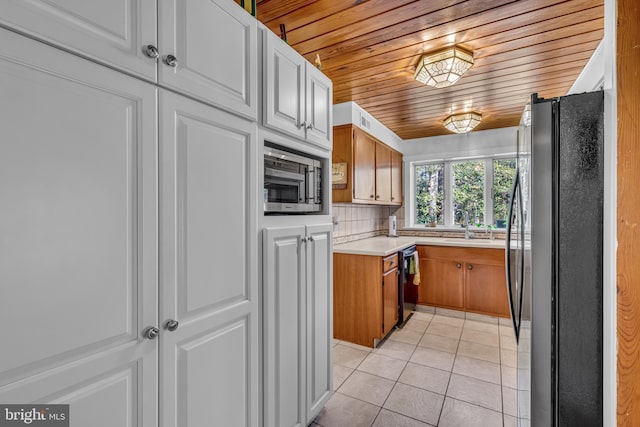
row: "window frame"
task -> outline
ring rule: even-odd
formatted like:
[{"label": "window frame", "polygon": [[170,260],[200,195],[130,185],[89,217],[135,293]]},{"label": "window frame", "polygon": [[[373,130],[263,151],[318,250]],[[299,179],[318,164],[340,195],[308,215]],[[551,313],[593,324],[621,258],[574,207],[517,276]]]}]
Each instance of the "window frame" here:
[{"label": "window frame", "polygon": [[517,160],[516,153],[506,153],[498,155],[481,156],[458,158],[423,160],[412,161],[408,162],[410,179],[408,184],[410,197],[406,198],[408,202],[408,209],[405,209],[405,223],[410,225],[406,228],[432,228],[422,224],[416,223],[416,215],[415,215],[417,203],[416,196],[416,184],[415,180],[416,166],[421,166],[435,164],[444,164],[444,173],[443,178],[444,194],[443,209],[444,225],[438,225],[434,228],[444,229],[459,228],[454,222],[454,213],[452,196],[453,194],[453,171],[452,164],[468,161],[483,161],[484,165],[484,187],[483,191],[484,203],[484,214],[485,224],[494,224],[493,192],[494,176],[494,160],[512,159]]}]

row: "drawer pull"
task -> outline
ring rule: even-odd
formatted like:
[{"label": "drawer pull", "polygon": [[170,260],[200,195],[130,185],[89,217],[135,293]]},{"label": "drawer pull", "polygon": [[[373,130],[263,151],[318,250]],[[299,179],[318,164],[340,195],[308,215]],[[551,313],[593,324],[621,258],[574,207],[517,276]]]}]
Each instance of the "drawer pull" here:
[{"label": "drawer pull", "polygon": [[461,268],[461,263],[457,263],[456,266],[457,268]]},{"label": "drawer pull", "polygon": [[473,270],[473,265],[469,264],[468,266],[468,270]]}]

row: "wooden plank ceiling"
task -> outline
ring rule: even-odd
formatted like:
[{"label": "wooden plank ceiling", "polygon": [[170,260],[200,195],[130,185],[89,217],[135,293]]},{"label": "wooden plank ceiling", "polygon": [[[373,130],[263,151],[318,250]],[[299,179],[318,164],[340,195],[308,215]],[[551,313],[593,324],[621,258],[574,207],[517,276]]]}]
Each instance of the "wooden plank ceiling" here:
[{"label": "wooden plank ceiling", "polygon": [[[323,72],[332,79],[334,87],[334,104],[354,101],[402,138],[407,139],[448,134],[441,122],[450,114],[470,110],[479,111],[484,117],[476,131],[517,125],[530,93],[536,92],[543,97],[554,97],[566,94],[603,37],[604,6],[602,0],[362,0],[258,0],[256,17],[274,32],[280,34],[280,24],[284,24],[288,43],[313,64],[317,54],[321,59]],[[421,54],[452,45],[459,45],[473,52],[475,64],[456,84],[447,88],[432,88],[413,80],[415,66]]]}]

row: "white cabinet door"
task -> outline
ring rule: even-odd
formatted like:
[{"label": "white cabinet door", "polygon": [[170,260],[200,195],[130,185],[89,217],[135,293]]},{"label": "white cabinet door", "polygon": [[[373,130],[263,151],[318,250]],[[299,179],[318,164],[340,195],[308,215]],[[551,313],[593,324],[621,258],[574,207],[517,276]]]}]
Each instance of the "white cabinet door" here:
[{"label": "white cabinet door", "polygon": [[[160,47],[159,78],[160,84],[219,107],[235,112],[254,121],[257,117],[257,20],[231,0],[161,0],[159,4],[159,33]],[[173,55],[176,59],[176,66],[167,65],[167,55]]]},{"label": "white cabinet door", "polygon": [[333,270],[332,265],[332,256],[331,223],[312,226],[307,226],[307,266],[306,283],[307,301],[306,314],[307,326],[307,364],[306,368],[307,396],[306,402],[307,416],[306,420],[309,424],[319,413],[331,396],[332,390],[332,329],[333,319],[332,306],[333,302],[332,289]]},{"label": "white cabinet door", "polygon": [[0,102],[0,237],[0,338],[0,403],[70,403],[71,426],[130,426],[157,427],[157,341],[143,338],[145,328],[157,325],[157,162],[156,89],[151,85],[5,30],[0,30],[0,93],[4,102]]},{"label": "white cabinet door", "polygon": [[[210,425],[245,427],[258,425],[258,360],[257,215],[256,185],[257,176],[256,124],[162,89],[159,100],[160,118],[160,270],[161,322],[160,351],[160,425],[164,427],[196,427]],[[176,331],[170,331],[166,325],[171,319],[179,322]]]},{"label": "white cabinet door", "polygon": [[273,33],[265,29],[263,33],[264,37],[265,61],[263,65],[264,82],[266,93],[265,108],[263,120],[266,127],[284,132],[304,140],[306,133],[304,124],[305,118],[305,59]]},{"label": "white cabinet door", "polygon": [[308,141],[328,150],[332,149],[332,81],[311,64],[306,63],[306,124],[307,130],[306,137]]},{"label": "white cabinet door", "polygon": [[263,233],[263,301],[264,313],[263,336],[264,350],[264,427],[293,427],[306,426],[305,394],[306,349],[305,344],[305,317],[306,291],[304,286],[305,280],[305,245],[303,241],[305,234],[304,226],[284,228],[266,228]]},{"label": "white cabinet door", "polygon": [[97,0],[2,0],[0,16],[0,24],[61,47],[112,67],[120,69],[149,80],[156,81],[156,60],[144,55],[144,47],[149,44],[157,47],[156,0],[121,0],[117,2]]}]

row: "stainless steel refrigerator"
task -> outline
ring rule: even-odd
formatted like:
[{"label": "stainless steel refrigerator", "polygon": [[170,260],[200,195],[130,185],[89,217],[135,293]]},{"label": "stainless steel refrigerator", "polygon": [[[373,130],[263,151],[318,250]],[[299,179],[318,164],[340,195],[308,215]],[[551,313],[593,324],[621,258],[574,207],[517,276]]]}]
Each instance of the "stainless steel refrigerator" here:
[{"label": "stainless steel refrigerator", "polygon": [[521,122],[518,140],[518,168],[512,189],[506,244],[507,285],[514,332],[518,345],[517,391],[518,399],[518,425],[540,427],[603,426],[603,341],[602,337],[603,225],[603,93],[599,91],[550,99],[541,99],[534,94]]}]

